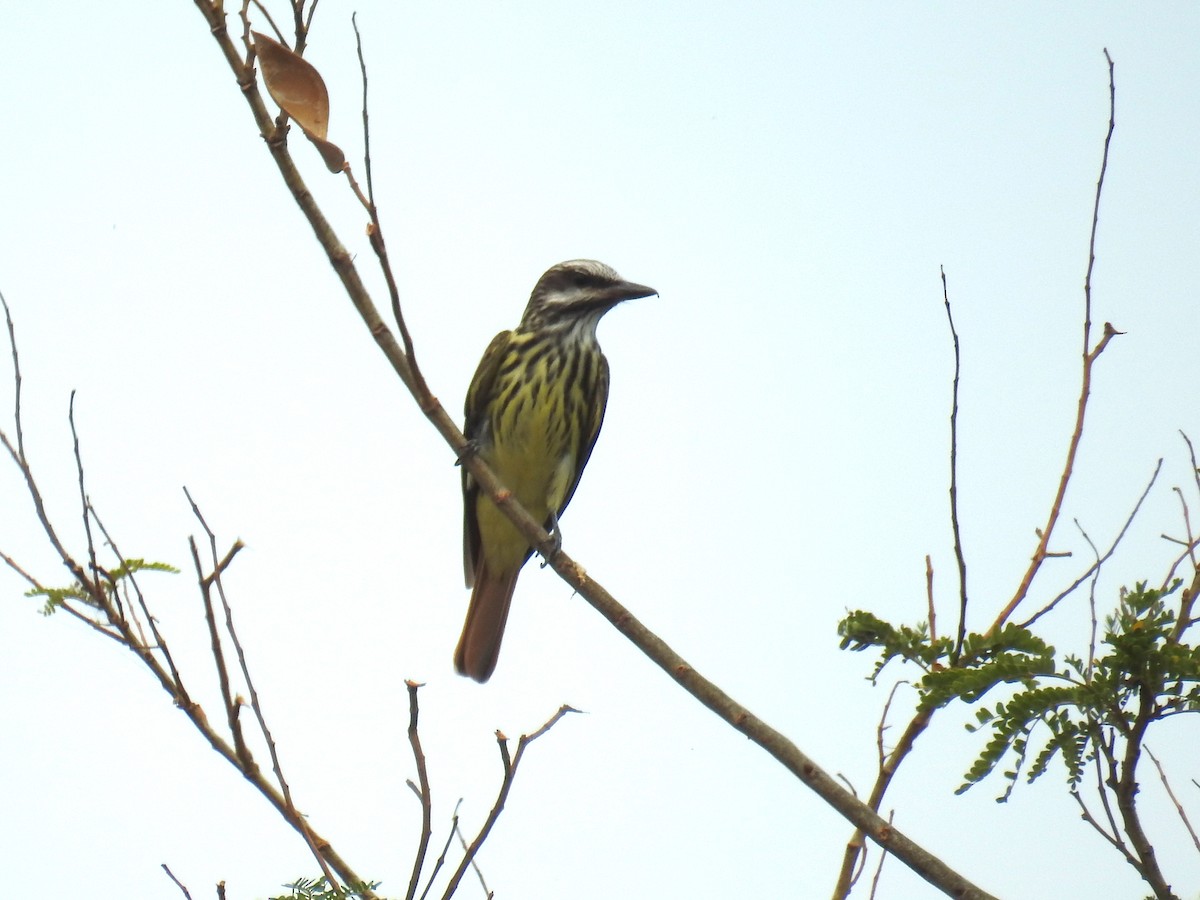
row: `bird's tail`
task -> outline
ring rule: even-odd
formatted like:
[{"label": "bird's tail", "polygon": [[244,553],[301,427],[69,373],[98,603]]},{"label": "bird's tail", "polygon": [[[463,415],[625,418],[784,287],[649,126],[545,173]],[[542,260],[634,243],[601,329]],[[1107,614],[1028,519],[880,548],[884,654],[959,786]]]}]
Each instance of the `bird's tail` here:
[{"label": "bird's tail", "polygon": [[462,633],[455,654],[455,667],[458,673],[482,683],[489,679],[495,668],[520,566],[515,567],[512,572],[495,576],[488,569],[486,558],[481,558],[475,574],[474,585]]}]

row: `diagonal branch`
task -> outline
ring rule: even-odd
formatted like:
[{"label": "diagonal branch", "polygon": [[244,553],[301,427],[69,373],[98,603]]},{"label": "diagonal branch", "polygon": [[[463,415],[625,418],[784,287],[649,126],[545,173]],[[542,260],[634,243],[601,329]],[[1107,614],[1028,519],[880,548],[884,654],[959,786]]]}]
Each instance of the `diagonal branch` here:
[{"label": "diagonal branch", "polygon": [[272,120],[255,80],[253,69],[243,61],[228,33],[221,5],[207,0],[192,0],[207,21],[212,34],[232,71],[281,175],[368,330],[422,410],[482,489],[556,572],[646,655],[700,702],[755,742],[870,838],[943,891],[962,898],[985,898],[989,896],[899,831],[845,789],[782,734],[759,719],[689,665],[662,640],[639,621],[577,563],[561,550],[472,450],[462,433],[433,395],[422,391],[411,361],[381,317],[348,253],[308,190],[287,148],[286,135]]}]

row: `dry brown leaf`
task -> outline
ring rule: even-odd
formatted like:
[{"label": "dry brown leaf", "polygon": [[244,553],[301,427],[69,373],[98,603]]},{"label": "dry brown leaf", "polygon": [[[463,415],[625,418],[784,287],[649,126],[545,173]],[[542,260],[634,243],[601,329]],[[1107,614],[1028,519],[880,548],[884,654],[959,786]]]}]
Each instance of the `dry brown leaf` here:
[{"label": "dry brown leaf", "polygon": [[313,66],[284,45],[259,32],[253,32],[255,50],[259,60],[262,77],[269,93],[282,110],[306,131],[310,137],[324,141],[327,135],[329,116],[328,92],[322,78]]}]

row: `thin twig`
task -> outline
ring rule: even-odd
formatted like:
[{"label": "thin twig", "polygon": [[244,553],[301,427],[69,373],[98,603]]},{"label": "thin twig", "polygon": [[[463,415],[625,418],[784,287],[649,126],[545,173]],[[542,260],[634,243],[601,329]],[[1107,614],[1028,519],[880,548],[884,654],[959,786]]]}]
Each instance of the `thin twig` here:
[{"label": "thin twig", "polygon": [[89,570],[95,573],[99,571],[93,535],[91,527],[91,519],[88,513],[89,503],[85,487],[84,469],[82,460],[79,437],[75,422],[74,412],[75,390],[71,390],[70,395],[68,413],[68,420],[73,442],[73,449],[77,472],[77,479],[82,517],[86,540],[89,563]]},{"label": "thin twig", "polygon": [[1012,598],[998,616],[988,632],[995,632],[1004,624],[1027,595],[1034,579],[1045,559],[1050,555],[1048,549],[1074,468],[1074,463],[1081,440],[1090,392],[1093,365],[1113,337],[1120,333],[1109,323],[1105,323],[1104,334],[1095,347],[1091,347],[1092,303],[1092,276],[1094,268],[1099,209],[1108,162],[1111,142],[1115,127],[1115,82],[1113,61],[1106,48],[1104,54],[1108,66],[1110,98],[1110,115],[1104,143],[1100,171],[1096,187],[1089,241],[1089,252],[1084,284],[1084,312],[1082,362],[1082,381],[1077,406],[1076,419],[1059,483],[1045,527],[1040,530],[1038,542],[1029,566]]},{"label": "thin twig", "polygon": [[108,627],[76,609],[64,600],[57,608],[63,611],[104,636],[113,639],[123,646],[131,647],[127,635],[109,630]]},{"label": "thin twig", "polygon": [[[364,141],[364,166],[366,175],[371,223],[368,233],[370,243],[377,257],[389,294],[393,316],[398,328],[414,382],[415,397],[424,410],[430,403],[435,402],[415,358],[415,349],[401,307],[397,285],[390,262],[382,230],[378,208],[375,203],[372,162],[371,158],[368,101],[368,78],[361,37],[356,20],[352,15],[362,83],[362,114]],[[349,175],[349,166],[345,168]]]},{"label": "thin twig", "polygon": [[1126,520],[1106,551],[1082,574],[1070,585],[1028,619],[1019,624],[1023,628],[1028,628],[1036,621],[1049,612],[1087,580],[1093,577],[1101,565],[1111,557],[1129,529],[1154,485],[1162,469],[1163,459],[1159,458],[1154,471]]},{"label": "thin twig", "polygon": [[420,739],[418,728],[419,707],[418,700],[418,691],[421,685],[411,680],[407,680],[406,685],[409,697],[409,718],[408,735],[417,770],[420,787],[413,786],[420,801],[422,813],[422,828],[417,850],[414,857],[413,867],[406,896],[407,900],[411,900],[415,897],[432,833],[432,801],[427,766]]},{"label": "thin twig", "polygon": [[[1179,614],[1172,632],[1172,642],[1179,642],[1184,632],[1192,623],[1192,613],[1197,597],[1200,592],[1200,563],[1197,559],[1195,549],[1200,540],[1193,535],[1187,503],[1181,490],[1179,495],[1182,506],[1188,544],[1187,551],[1193,566],[1193,581],[1181,594]],[[1180,431],[1188,449],[1192,473],[1198,493],[1200,493],[1200,468],[1197,464],[1196,451],[1188,435]]]},{"label": "thin twig", "polygon": [[29,584],[34,591],[44,591],[42,585],[10,556],[2,551],[0,551],[0,559]]},{"label": "thin twig", "polygon": [[281,30],[277,25],[264,4],[258,0],[249,0],[259,11],[264,17],[280,43],[286,46],[287,41]]},{"label": "thin twig", "polygon": [[1094,830],[1112,846],[1126,857],[1127,861],[1132,861],[1133,858],[1120,840],[1112,835],[1101,825],[1088,808],[1079,792],[1072,790],[1070,795],[1080,807],[1082,819],[1092,826]]},{"label": "thin twig", "polygon": [[[89,505],[91,513],[106,542],[120,564],[128,573],[127,577],[133,588],[138,605],[154,640],[154,647],[162,653],[177,688],[176,702],[182,705],[190,703],[190,698],[184,686],[181,675],[175,663],[166,640],[158,630],[156,618],[152,615],[136,577],[95,508]],[[140,619],[134,618],[140,630]]]},{"label": "thin twig", "polygon": [[1197,462],[1197,457],[1195,448],[1189,436],[1180,429],[1180,434],[1188,448],[1192,474],[1198,492],[1200,492],[1200,466]]},{"label": "thin twig", "polygon": [[937,640],[936,615],[936,609],[934,601],[933,584],[934,573],[930,555],[926,554],[925,558],[926,576],[926,588],[928,615],[930,645],[935,644]]},{"label": "thin twig", "polygon": [[[847,896],[859,879],[867,861],[867,851],[864,832],[856,828],[844,852],[843,863],[838,882],[833,897],[838,898]],[[891,706],[900,687],[910,683],[901,679],[893,684],[883,708],[876,729],[876,741],[879,772],[882,773],[887,765],[888,755],[885,745],[885,736],[890,728],[887,721]],[[873,793],[881,798],[883,794],[878,791],[878,779]],[[893,820],[889,817],[889,823]]]},{"label": "thin twig", "polygon": [[235,699],[231,689],[228,668],[224,655],[211,594],[211,581],[205,574],[195,539],[189,536],[188,542],[201,592],[205,617],[210,637],[210,649],[216,666],[222,702],[225,708],[227,722],[236,750],[240,768],[253,771],[255,764],[249,749],[246,745],[239,719],[239,702]]},{"label": "thin twig", "polygon": [[[494,893],[489,889],[481,867],[479,866],[477,858],[472,858],[470,863],[472,869],[479,881],[482,890],[485,896],[489,900],[494,897]],[[453,832],[456,837],[457,835],[461,848],[466,852],[469,848],[466,839],[461,830],[457,816],[454,821]]]},{"label": "thin twig", "polygon": [[879,768],[882,770],[886,763],[888,754],[885,749],[884,736],[891,726],[887,726],[887,720],[890,709],[899,688],[904,685],[910,685],[907,680],[899,680],[893,684],[883,708],[876,730],[876,739]]},{"label": "thin twig", "polygon": [[[870,900],[874,900],[877,894],[883,867],[888,855],[886,854],[881,854],[871,884],[871,888],[868,896]],[[894,821],[894,811],[889,812],[888,820],[890,824]]]},{"label": "thin twig", "polygon": [[17,443],[12,443],[4,431],[0,429],[0,442],[8,452],[22,474],[40,525],[61,561],[84,591],[89,591],[91,580],[89,576],[68,551],[60,539],[48,515],[43,498],[25,453],[21,396],[23,380],[21,375],[18,348],[15,336],[15,328],[7,302],[0,292],[0,303],[4,309],[13,367],[14,387],[14,429]]},{"label": "thin twig", "polygon": [[16,440],[16,449],[14,455],[19,465],[25,463],[25,455],[21,411],[22,377],[15,333],[15,329],[9,306],[1,290],[0,292],[0,303],[4,310],[13,369],[14,391],[14,417]]},{"label": "thin twig", "polygon": [[304,25],[306,32],[311,30],[312,20],[314,16],[319,0],[312,0],[307,17],[305,18]]},{"label": "thin twig", "polygon": [[1180,818],[1183,823],[1197,850],[1200,851],[1200,839],[1191,824],[1186,812],[1171,787],[1166,774],[1159,760],[1147,745],[1146,750],[1147,754],[1151,759],[1157,770],[1161,781],[1168,796],[1174,805]]},{"label": "thin twig", "polygon": [[[930,723],[934,710],[924,710],[917,713],[909,722],[897,743],[881,762],[876,779],[866,803],[868,807],[877,814],[883,799],[900,765],[912,750],[918,737],[923,733]],[[836,900],[847,897],[863,864],[860,859],[865,847],[864,839],[870,833],[860,825],[855,831],[847,845],[833,895]],[[877,743],[882,756],[883,722],[891,703],[890,695],[877,730]],[[878,843],[885,852],[891,848],[880,842],[877,834],[871,834],[872,839]],[[883,827],[890,828],[892,823],[884,821]],[[893,692],[904,682],[899,682],[893,686]]]},{"label": "thin twig", "polygon": [[562,718],[569,713],[578,711],[564,704],[541,727],[531,734],[519,737],[515,754],[510,755],[506,738],[500,731],[496,733],[504,774],[497,798],[487,818],[451,879],[443,896],[443,900],[449,900],[457,889],[463,875],[487,837],[502,812],[521,760],[527,747],[534,741],[546,733]]},{"label": "thin twig", "polygon": [[1096,561],[1093,567],[1094,575],[1090,582],[1088,595],[1090,619],[1089,646],[1085,677],[1090,683],[1095,659],[1098,630],[1098,624],[1096,590],[1100,573],[1101,561],[1099,553],[1094,543],[1077,518],[1073,522],[1091,549]]},{"label": "thin twig", "polygon": [[[461,797],[455,805],[446,839],[439,855],[435,862],[425,887],[420,896],[419,900],[426,900],[429,893],[439,872],[445,863],[449,847],[455,836],[459,834],[459,809],[462,803]],[[416,791],[416,787],[410,780],[409,785]]]},{"label": "thin twig", "polygon": [[[224,556],[218,559],[215,534],[185,486],[184,492],[208,539],[213,568],[209,575],[203,575],[194,538],[189,538],[189,543],[200,580],[202,596],[223,698],[226,705],[228,723],[243,774],[258,775],[258,766],[245,739],[239,711],[244,702],[241,698],[231,696],[227,664],[217,628],[211,594],[214,585],[224,613],[225,630],[233,644],[241,672],[251,699],[249,703],[267,747],[282,802],[282,812],[305,841],[328,883],[336,888],[339,882],[327,859],[328,844],[313,832],[304,816],[297,811],[278,756],[277,747],[265,717],[232,616],[232,609],[224,590],[222,576],[245,545],[237,539]],[[343,877],[344,881],[357,880]]]},{"label": "thin twig", "polygon": [[[966,565],[961,534],[958,508],[957,465],[958,441],[957,423],[959,407],[959,391],[961,367],[960,340],[954,323],[944,267],[940,267],[944,304],[953,342],[954,358],[954,373],[952,385],[952,408],[950,418],[950,483],[949,492],[951,525],[959,579],[960,607],[956,640],[950,658],[950,665],[956,664],[965,640],[968,599]],[[931,629],[932,625],[932,605],[931,601]]]},{"label": "thin twig", "polygon": [[1190,521],[1190,514],[1187,501],[1181,489],[1177,485],[1172,489],[1178,496],[1181,506],[1181,512],[1184,522],[1187,539],[1187,545],[1190,558],[1194,569],[1200,568],[1200,562],[1197,561],[1195,550],[1196,542]]},{"label": "thin twig", "polygon": [[[1104,740],[1104,732],[1097,726],[1092,738],[1099,751],[1096,758],[1096,788],[1110,831],[1130,861],[1133,857],[1126,848],[1116,821],[1116,817],[1108,798],[1108,784],[1116,785],[1117,780],[1117,764],[1114,748],[1114,742],[1111,729],[1107,740]],[[1107,763],[1107,774],[1103,769]]]},{"label": "thin twig", "polygon": [[182,892],[184,896],[187,900],[191,900],[191,896],[188,890],[173,873],[166,863],[162,863],[161,867],[168,876]]}]

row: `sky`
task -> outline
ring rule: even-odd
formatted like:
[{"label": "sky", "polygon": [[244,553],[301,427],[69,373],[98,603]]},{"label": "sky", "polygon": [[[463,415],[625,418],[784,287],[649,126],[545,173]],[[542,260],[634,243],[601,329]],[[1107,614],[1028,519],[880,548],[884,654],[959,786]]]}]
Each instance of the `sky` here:
[{"label": "sky", "polygon": [[[1057,486],[1078,396],[1087,241],[1109,103],[1104,47],[1116,61],[1117,121],[1100,215],[1092,317],[1122,330],[1097,363],[1083,445],[1053,548],[1025,607],[1032,613],[1086,569],[1091,557],[1081,529],[1102,546],[1112,540],[1162,457],[1160,479],[1096,589],[1102,607],[1125,585],[1162,578],[1183,528],[1175,486],[1200,511],[1181,430],[1200,441],[1195,261],[1200,239],[1200,9],[1192,4],[386,3],[322,0],[307,51],[331,90],[331,134],[361,175],[361,83],[349,16],[357,11],[367,61],[376,195],[419,360],[433,391],[456,417],[476,362],[494,333],[515,325],[537,276],[560,259],[598,258],[661,294],[616,308],[599,327],[613,379],[605,428],[562,527],[566,551],[699,670],[863,794],[874,779],[878,718],[900,667],[871,686],[872,657],[838,650],[837,621],[853,608],[911,624],[926,618],[925,555],[931,555],[940,628],[953,623],[957,590],[947,502],[951,350],[938,268],[944,267],[962,348],[959,492],[973,628],[985,628],[1018,585]],[[438,845],[457,801],[468,834],[481,824],[500,784],[495,732],[532,732],[565,702],[579,709],[528,750],[502,819],[478,860],[496,897],[829,897],[850,827],[779,766],[693,701],[547,569],[523,572],[496,676],[484,687],[454,675],[451,659],[469,594],[462,585],[460,473],[356,316],[275,170],[231,75],[192,2],[0,6],[0,288],[12,309],[21,353],[26,444],[53,518],[77,553],[83,546],[67,407],[72,389],[90,496],[126,556],[166,561],[182,570],[142,580],[193,691],[219,719],[218,695],[186,539],[201,532],[181,489],[187,486],[224,546],[246,542],[225,585],[297,805],[358,871],[402,897],[421,816],[409,789],[406,679],[418,680]],[[200,898],[224,879],[230,898],[262,898],[317,870],[302,842],[198,735],[131,655],[65,617],[41,618],[18,577],[0,570],[0,827],[8,896],[176,898],[162,862]],[[1001,778],[953,795],[982,744],[961,704],[942,711],[901,771],[883,808],[912,837],[997,897],[1145,896],[1135,872],[1080,820],[1057,769],[1000,805]],[[0,465],[0,547],[49,584],[64,583],[14,468]],[[360,206],[298,136],[291,143],[309,185],[383,306]],[[1200,858],[1150,770],[1141,794],[1165,870],[1182,897],[1200,897]],[[1149,741],[1196,821],[1195,721],[1167,723]],[[1045,637],[1066,652],[1086,652],[1088,605],[1080,593],[1045,620]],[[889,859],[880,897],[935,897],[929,886]],[[914,697],[902,686],[892,709],[897,732]]]}]

